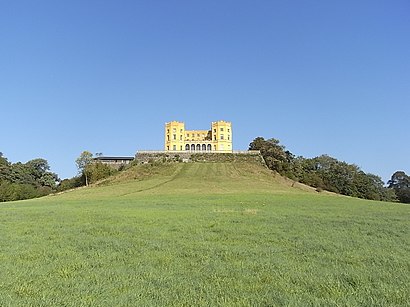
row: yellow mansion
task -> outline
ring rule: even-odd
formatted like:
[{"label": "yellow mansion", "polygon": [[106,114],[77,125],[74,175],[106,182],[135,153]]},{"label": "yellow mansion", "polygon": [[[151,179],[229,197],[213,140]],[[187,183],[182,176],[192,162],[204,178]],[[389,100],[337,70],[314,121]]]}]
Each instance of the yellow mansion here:
[{"label": "yellow mansion", "polygon": [[211,126],[211,130],[185,130],[185,126],[184,122],[173,121],[165,124],[165,151],[192,151],[208,152],[212,151],[229,153],[232,152],[232,133],[231,122],[222,121],[212,122]]}]

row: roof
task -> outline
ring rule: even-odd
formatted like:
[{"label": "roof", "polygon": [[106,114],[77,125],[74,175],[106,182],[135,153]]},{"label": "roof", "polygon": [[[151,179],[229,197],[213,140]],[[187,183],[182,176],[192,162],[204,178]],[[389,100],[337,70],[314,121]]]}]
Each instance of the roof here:
[{"label": "roof", "polygon": [[98,160],[102,161],[107,160],[128,160],[130,161],[135,159],[135,157],[116,156],[98,156],[100,157],[95,157],[94,160]]}]

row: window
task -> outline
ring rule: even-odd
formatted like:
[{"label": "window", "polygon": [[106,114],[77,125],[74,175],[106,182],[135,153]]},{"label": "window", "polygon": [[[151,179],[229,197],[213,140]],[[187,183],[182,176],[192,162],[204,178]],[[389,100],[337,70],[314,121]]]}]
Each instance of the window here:
[{"label": "window", "polygon": [[216,141],[217,140],[217,136],[215,134],[214,136],[214,140]]},{"label": "window", "polygon": [[229,136],[228,134],[227,139],[230,140],[230,135]]},{"label": "window", "polygon": [[167,135],[167,141],[171,140],[170,139],[169,135]]},{"label": "window", "polygon": [[188,137],[191,135],[187,134],[187,138]]},{"label": "window", "polygon": [[176,134],[173,134],[173,140],[176,140]]},{"label": "window", "polygon": [[223,126],[222,128],[221,126],[220,131],[223,132],[224,130]]},{"label": "window", "polygon": [[224,135],[222,133],[220,136],[221,141],[222,140],[224,140]]},{"label": "window", "polygon": [[230,131],[229,127],[227,130],[228,134]]},{"label": "window", "polygon": [[169,146],[167,146],[167,150],[169,151]]},{"label": "window", "polygon": [[200,134],[197,134],[197,137],[200,137]]},{"label": "window", "polygon": [[180,133],[184,132],[182,131],[184,130],[180,129]]},{"label": "window", "polygon": [[176,151],[176,145],[173,145],[173,150]]},{"label": "window", "polygon": [[183,150],[183,146],[181,144],[180,149],[181,152]]},{"label": "window", "polygon": [[167,133],[169,134],[169,129],[167,129]]},{"label": "window", "polygon": [[180,141],[182,141],[183,136],[181,134],[180,137]]},{"label": "window", "polygon": [[176,128],[173,128],[173,132],[175,133],[176,132]]},{"label": "window", "polygon": [[214,131],[215,134],[217,132],[215,128]]}]

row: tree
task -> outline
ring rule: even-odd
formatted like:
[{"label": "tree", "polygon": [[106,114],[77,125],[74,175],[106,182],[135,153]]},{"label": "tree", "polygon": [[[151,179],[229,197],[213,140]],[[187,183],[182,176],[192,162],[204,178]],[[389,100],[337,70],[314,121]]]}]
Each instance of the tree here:
[{"label": "tree", "polygon": [[278,140],[273,138],[266,140],[262,137],[257,137],[251,142],[249,146],[249,150],[259,150],[269,168],[283,175],[289,176],[290,174],[291,163],[295,156],[290,152],[285,150],[285,146],[278,144],[281,142]]},{"label": "tree", "polygon": [[10,165],[10,172],[8,180],[12,183],[23,184],[27,184],[36,185],[35,178],[35,176],[31,173],[32,169],[25,164],[21,163],[22,162],[18,162]]},{"label": "tree", "polygon": [[93,155],[91,152],[87,151],[83,151],[80,156],[76,159],[76,164],[80,174],[81,172],[85,177],[86,182],[86,186],[88,186],[88,178],[90,174],[89,175],[90,172],[89,167],[93,161]]},{"label": "tree", "polygon": [[410,203],[410,176],[406,175],[407,174],[403,171],[396,171],[388,182],[388,187],[394,190],[400,202],[406,203]]},{"label": "tree", "polygon": [[59,180],[58,176],[54,173],[50,172],[50,167],[47,160],[41,158],[37,158],[29,161],[25,164],[28,168],[29,173],[34,177],[35,178],[33,178],[37,185],[39,185],[45,187],[55,188],[56,184]]},{"label": "tree", "polygon": [[10,177],[11,170],[10,169],[10,164],[6,158],[2,156],[4,155],[0,152],[0,182],[8,180]]},{"label": "tree", "polygon": [[378,200],[389,201],[393,200],[391,196],[387,193],[387,189],[384,185],[384,183],[380,177],[376,175],[369,173],[366,174],[362,171],[358,171],[353,178],[353,182],[357,189],[357,195],[353,195],[362,198],[374,200]]},{"label": "tree", "polygon": [[5,157],[4,157],[2,152],[0,152],[0,165],[2,165],[9,164],[9,163]]},{"label": "tree", "polygon": [[57,188],[58,191],[63,191],[76,188],[84,185],[83,176],[77,176],[69,179],[65,179],[60,182]]},{"label": "tree", "polygon": [[327,155],[323,155],[313,158],[296,157],[283,146],[278,140],[273,138],[266,140],[262,137],[257,137],[249,145],[249,150],[259,150],[265,161],[269,169],[276,171],[280,174],[294,180],[314,187],[318,190],[324,189],[333,192],[355,197],[376,200],[382,200],[391,201],[395,199],[394,194],[391,189],[386,188],[381,178],[375,175],[363,172],[357,165],[344,162]]},{"label": "tree", "polygon": [[43,196],[51,193],[57,189],[58,176],[54,173],[50,172],[50,168],[47,160],[40,158],[31,160],[26,163],[16,162],[18,163],[11,163],[0,153],[0,201],[11,201],[31,198]]}]

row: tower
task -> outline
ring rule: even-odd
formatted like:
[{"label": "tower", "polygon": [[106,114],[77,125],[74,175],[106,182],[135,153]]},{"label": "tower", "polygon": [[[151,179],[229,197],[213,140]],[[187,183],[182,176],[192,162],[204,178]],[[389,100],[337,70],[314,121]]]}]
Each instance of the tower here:
[{"label": "tower", "polygon": [[173,121],[172,122],[166,123],[165,126],[165,150],[168,151],[180,151],[184,150],[184,144],[185,126],[183,122]]},{"label": "tower", "polygon": [[232,152],[232,135],[231,122],[222,121],[218,121],[216,122],[212,122],[212,126],[211,130],[212,134],[212,139],[214,143],[213,146],[214,146],[213,150],[215,151],[222,152]]}]

